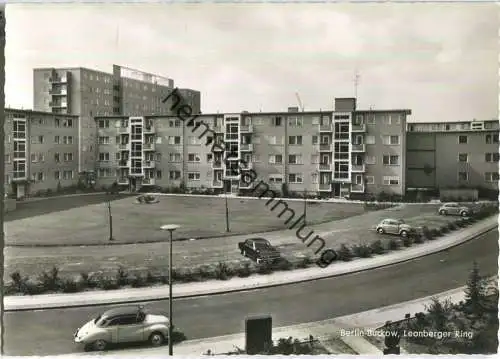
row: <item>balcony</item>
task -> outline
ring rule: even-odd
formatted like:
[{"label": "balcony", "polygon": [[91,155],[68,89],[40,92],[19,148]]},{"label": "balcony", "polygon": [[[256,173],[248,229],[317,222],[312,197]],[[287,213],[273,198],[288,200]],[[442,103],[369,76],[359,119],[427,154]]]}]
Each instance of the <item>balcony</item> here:
[{"label": "balcony", "polygon": [[329,144],[320,144],[319,147],[320,152],[332,152],[333,150],[333,146],[330,142]]},{"label": "balcony", "polygon": [[329,123],[331,124],[321,124],[320,127],[320,132],[332,132],[333,130],[333,124]]},{"label": "balcony", "polygon": [[143,164],[143,168],[155,168],[155,161],[151,160],[147,161],[144,161]]},{"label": "balcony", "polygon": [[224,177],[230,179],[239,179],[240,175],[240,170],[238,169],[233,170],[235,171],[227,170],[224,173]]},{"label": "balcony", "polygon": [[117,182],[119,186],[120,185],[129,185],[129,179],[125,177],[120,177]]},{"label": "balcony", "polygon": [[352,184],[351,187],[351,192],[356,193],[362,193],[366,190],[365,189],[363,184]]},{"label": "balcony", "polygon": [[244,189],[248,189],[253,187],[251,182],[240,181],[239,184],[239,188]]},{"label": "balcony", "polygon": [[49,94],[55,96],[66,96],[67,94],[67,90],[65,89],[58,90],[50,89],[49,90]]},{"label": "balcony", "polygon": [[222,166],[222,162],[220,161],[213,161],[212,164],[212,168],[215,169],[220,169],[224,168]]},{"label": "balcony", "polygon": [[216,188],[222,188],[223,186],[223,182],[222,180],[214,179],[212,183],[212,186]]},{"label": "balcony", "polygon": [[320,163],[319,166],[319,170],[322,171],[332,171],[332,164],[326,163]]},{"label": "balcony", "polygon": [[353,124],[352,127],[352,132],[355,132],[362,133],[366,132],[366,124]]},{"label": "balcony", "polygon": [[143,178],[142,181],[142,185],[155,185],[155,179],[153,178]]},{"label": "balcony", "polygon": [[240,151],[251,152],[253,151],[253,144],[240,144]]},{"label": "balcony", "polygon": [[361,165],[356,164],[352,164],[351,168],[351,172],[356,172],[361,173],[365,172],[365,164],[359,164]]},{"label": "balcony", "polygon": [[366,151],[365,144],[352,144],[352,152],[364,152]]},{"label": "balcony", "polygon": [[240,162],[240,168],[243,170],[249,170],[253,168],[253,163],[251,162],[247,162],[243,160],[241,161]]},{"label": "balcony", "polygon": [[319,190],[322,191],[331,191],[331,184],[327,183],[320,183],[319,186]]},{"label": "balcony", "polygon": [[118,149],[121,151],[129,151],[130,149],[130,143],[121,143],[119,144],[118,145]]},{"label": "balcony", "polygon": [[155,151],[155,144],[153,143],[144,143],[143,146],[144,151]]},{"label": "balcony", "polygon": [[240,132],[251,133],[253,132],[253,125],[249,124],[251,125],[241,125],[240,128]]},{"label": "balcony", "polygon": [[153,134],[155,133],[155,129],[154,126],[144,126],[143,129],[143,133],[146,134]]},{"label": "balcony", "polygon": [[118,162],[118,167],[127,168],[129,168],[131,163],[130,160],[121,160],[119,161]]},{"label": "balcony", "polygon": [[49,78],[49,82],[52,83],[67,83],[67,78],[66,76],[58,77],[57,76]]},{"label": "balcony", "polygon": [[56,108],[67,108],[67,102],[60,102],[56,103],[52,102],[49,102],[49,107]]}]

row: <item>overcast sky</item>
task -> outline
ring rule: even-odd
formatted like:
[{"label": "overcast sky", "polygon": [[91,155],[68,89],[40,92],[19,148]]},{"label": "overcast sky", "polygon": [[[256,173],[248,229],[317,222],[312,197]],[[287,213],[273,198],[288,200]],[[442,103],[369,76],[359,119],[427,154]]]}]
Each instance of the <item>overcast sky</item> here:
[{"label": "overcast sky", "polygon": [[32,68],[82,66],[110,72],[114,63],[173,78],[176,86],[193,88],[202,92],[202,112],[279,111],[298,104],[294,92],[299,93],[306,110],[332,109],[334,97],[352,97],[354,93],[354,73],[359,70],[358,104],[360,108],[409,108],[413,110],[412,121],[462,121],[498,118],[498,6],[491,4],[469,4],[246,4],[102,5],[7,5],[6,86],[6,104],[12,107],[32,108]]}]

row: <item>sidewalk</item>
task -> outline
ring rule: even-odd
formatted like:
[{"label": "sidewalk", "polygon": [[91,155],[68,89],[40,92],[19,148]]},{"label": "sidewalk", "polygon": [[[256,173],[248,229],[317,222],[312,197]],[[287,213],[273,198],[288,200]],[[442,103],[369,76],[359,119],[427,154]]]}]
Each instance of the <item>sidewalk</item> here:
[{"label": "sidewalk", "polygon": [[[276,272],[269,275],[256,275],[246,278],[236,278],[226,281],[213,280],[204,282],[189,283],[174,285],[173,290],[173,298],[180,298],[210,295],[283,285],[342,275],[376,268],[406,261],[447,249],[465,242],[498,226],[498,217],[491,217],[465,229],[451,233],[436,240],[371,258],[355,260],[351,262],[335,262],[326,268],[313,267],[291,271]],[[169,298],[169,291],[168,286],[157,286],[148,288],[135,288],[105,291],[95,291],[70,294],[46,294],[31,296],[4,296],[4,310],[8,311],[74,307],[94,305],[129,303],[165,299]]]},{"label": "sidewalk", "polygon": [[[382,355],[381,350],[359,335],[346,335],[346,330],[358,328],[369,329],[375,329],[383,325],[387,321],[398,321],[405,318],[405,314],[410,313],[412,317],[418,312],[425,311],[426,307],[431,304],[433,297],[443,300],[448,299],[454,303],[464,299],[464,287],[398,304],[318,322],[314,322],[277,328],[273,328],[273,340],[290,337],[298,339],[305,339],[311,335],[321,341],[327,341],[337,337],[360,355]],[[224,336],[185,341],[174,346],[174,356],[199,356],[205,354],[209,350],[214,354],[222,355],[229,352],[235,351],[236,347],[245,349],[245,332]],[[71,356],[105,356],[109,358],[114,357],[163,356],[169,350],[165,347],[160,348],[143,348],[112,352],[71,354]],[[346,353],[333,353],[337,355]]]}]

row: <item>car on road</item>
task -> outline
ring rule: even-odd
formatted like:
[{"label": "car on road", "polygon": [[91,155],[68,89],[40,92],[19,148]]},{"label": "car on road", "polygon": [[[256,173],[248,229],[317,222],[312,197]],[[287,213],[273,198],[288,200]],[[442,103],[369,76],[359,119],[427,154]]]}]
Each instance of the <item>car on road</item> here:
[{"label": "car on road", "polygon": [[463,217],[467,217],[473,214],[473,209],[470,207],[454,202],[448,202],[450,203],[445,203],[438,209],[438,213],[441,215],[459,215]]},{"label": "car on road", "polygon": [[251,259],[258,263],[273,263],[281,258],[281,254],[276,248],[271,245],[269,241],[263,238],[251,238],[238,243],[238,247],[242,255]]},{"label": "car on road", "polygon": [[78,344],[83,344],[86,351],[91,350],[103,351],[111,344],[133,343],[140,342],[148,342],[153,346],[159,346],[165,343],[168,339],[169,320],[166,316],[147,313],[142,306],[125,306],[112,309],[105,312],[86,323],[74,333],[74,342]]},{"label": "car on road", "polygon": [[408,224],[402,219],[383,219],[376,227],[377,233],[382,234],[392,234],[399,235],[403,237],[406,237],[410,235],[415,232],[415,228]]}]

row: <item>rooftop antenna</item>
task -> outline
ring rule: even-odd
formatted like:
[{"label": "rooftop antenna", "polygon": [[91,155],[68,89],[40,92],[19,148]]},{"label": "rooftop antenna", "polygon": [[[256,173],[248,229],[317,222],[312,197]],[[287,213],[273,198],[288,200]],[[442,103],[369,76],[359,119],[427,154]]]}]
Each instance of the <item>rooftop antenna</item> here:
[{"label": "rooftop antenna", "polygon": [[354,80],[354,89],[355,95],[354,93],[356,100],[358,96],[358,89],[360,77],[358,70],[356,70]]}]

